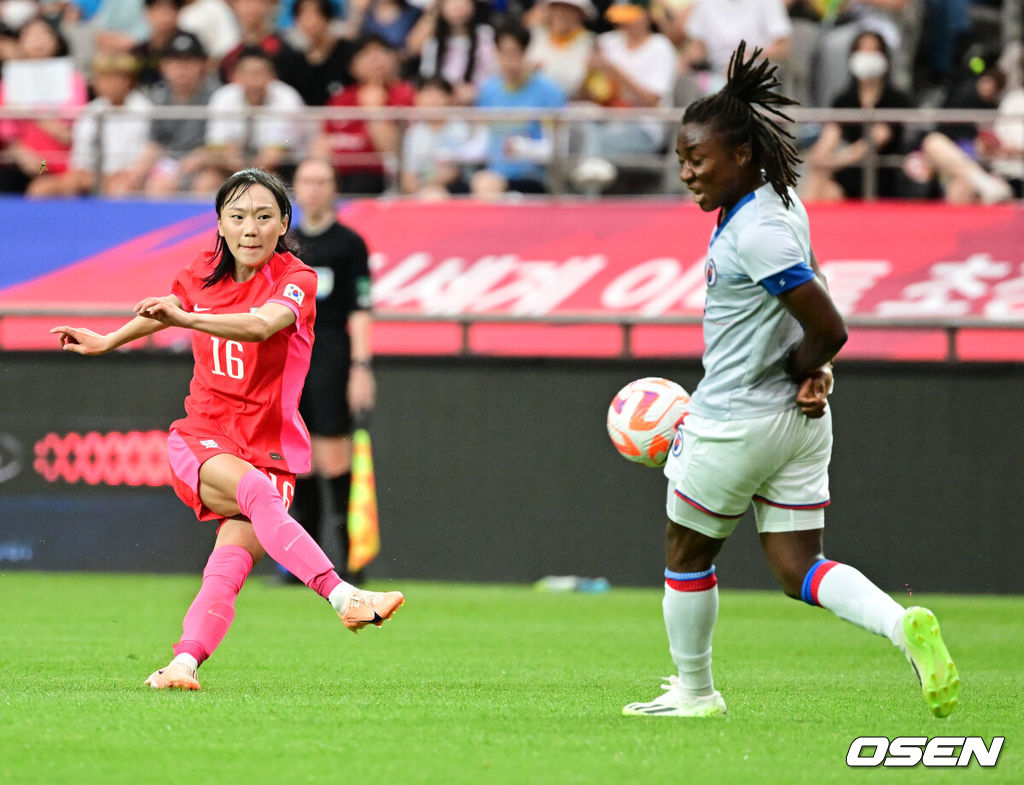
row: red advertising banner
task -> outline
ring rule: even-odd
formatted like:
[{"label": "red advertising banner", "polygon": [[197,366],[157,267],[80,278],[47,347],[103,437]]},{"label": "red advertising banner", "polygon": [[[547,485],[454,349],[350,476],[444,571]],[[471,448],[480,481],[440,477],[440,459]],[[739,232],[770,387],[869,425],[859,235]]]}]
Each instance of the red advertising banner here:
[{"label": "red advertising banner", "polygon": [[[376,318],[375,343],[378,353],[591,356],[698,356],[703,348],[698,323],[704,302],[704,256],[715,218],[688,203],[634,202],[497,204],[368,200],[348,203],[341,210],[342,220],[364,234],[371,248]],[[839,308],[855,324],[875,322],[853,329],[843,356],[919,360],[965,359],[1024,360],[1024,211],[1014,206],[955,207],[931,203],[809,205],[815,251]],[[144,295],[165,292],[176,268],[213,240],[213,216],[197,216],[126,241],[38,277],[0,288],[0,307],[17,303],[131,305]],[[0,320],[0,341],[5,348],[35,348],[53,318]],[[69,211],[65,231],[89,232],[87,212]],[[161,343],[183,340],[177,330],[158,335]],[[617,322],[639,319],[656,322],[622,328]]]},{"label": "red advertising banner", "polygon": [[[704,302],[704,255],[715,219],[690,204],[637,203],[492,205],[365,202],[352,205],[344,217],[368,236],[373,253],[375,303],[381,312],[444,317],[499,315],[536,318],[603,317],[699,320]],[[1024,360],[1024,330],[964,329],[951,333],[940,323],[1024,325],[1024,212],[1015,207],[952,207],[938,204],[888,203],[810,206],[812,236],[818,258],[840,310],[855,321],[877,320],[879,327],[853,329],[844,356],[941,360],[953,353],[963,359]],[[419,325],[380,329],[381,348],[407,352],[420,338],[435,351],[466,349],[477,353],[617,356],[626,350],[624,332],[601,325],[541,325],[476,324],[460,336],[448,326]],[[642,356],[699,356],[703,342],[697,326],[635,325],[629,335],[629,353]],[[934,325],[930,329],[903,327],[903,320]]]}]

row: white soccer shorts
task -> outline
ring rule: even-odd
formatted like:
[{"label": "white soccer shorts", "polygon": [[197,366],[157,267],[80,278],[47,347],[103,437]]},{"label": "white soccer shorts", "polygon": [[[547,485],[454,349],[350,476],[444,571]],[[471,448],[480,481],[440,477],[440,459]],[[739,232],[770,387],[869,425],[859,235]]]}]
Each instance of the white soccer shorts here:
[{"label": "white soccer shorts", "polygon": [[825,508],[829,503],[828,469],[833,439],[830,411],[818,419],[810,419],[794,407],[783,412],[759,418],[722,421],[689,415],[680,427],[665,467],[668,479],[667,512],[669,520],[721,540],[729,536],[748,507],[753,503],[758,532],[785,532],[823,528]]}]

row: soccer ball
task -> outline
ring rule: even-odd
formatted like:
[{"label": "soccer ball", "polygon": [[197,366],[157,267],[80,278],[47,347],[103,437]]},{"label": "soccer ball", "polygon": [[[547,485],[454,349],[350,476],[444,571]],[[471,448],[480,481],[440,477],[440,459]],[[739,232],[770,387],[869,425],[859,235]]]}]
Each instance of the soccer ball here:
[{"label": "soccer ball", "polygon": [[619,391],[612,401],[607,413],[607,430],[614,446],[623,457],[630,461],[653,467],[661,466],[665,464],[678,425],[687,414],[690,396],[681,386],[667,379],[655,377],[647,377],[629,383]]}]

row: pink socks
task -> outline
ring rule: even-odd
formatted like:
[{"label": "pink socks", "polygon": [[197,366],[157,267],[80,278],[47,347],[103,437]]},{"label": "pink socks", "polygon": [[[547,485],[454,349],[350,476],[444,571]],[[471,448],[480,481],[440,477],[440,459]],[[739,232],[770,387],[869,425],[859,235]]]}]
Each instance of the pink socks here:
[{"label": "pink socks", "polygon": [[202,586],[183,620],[183,635],[173,648],[175,655],[189,654],[200,664],[209,657],[222,640],[233,620],[235,613],[235,600],[253,566],[252,556],[243,548],[236,545],[228,545],[213,549],[203,573]]},{"label": "pink socks", "polygon": [[[237,493],[239,508],[251,521],[257,539],[268,554],[326,600],[335,589],[343,584],[326,555],[304,529],[288,515],[283,502],[269,478],[260,471],[253,469],[244,475],[239,484]],[[190,655],[200,665],[211,655],[223,639],[235,616],[235,600],[253,566],[253,559],[247,550],[239,545],[226,545],[213,549],[203,573],[202,586],[183,620],[183,634],[173,649],[176,655]]]},{"label": "pink socks", "polygon": [[287,512],[283,501],[269,478],[257,469],[252,469],[243,476],[238,485],[237,498],[240,511],[251,521],[256,538],[269,556],[327,600],[334,588],[342,582],[329,559],[315,541]]}]

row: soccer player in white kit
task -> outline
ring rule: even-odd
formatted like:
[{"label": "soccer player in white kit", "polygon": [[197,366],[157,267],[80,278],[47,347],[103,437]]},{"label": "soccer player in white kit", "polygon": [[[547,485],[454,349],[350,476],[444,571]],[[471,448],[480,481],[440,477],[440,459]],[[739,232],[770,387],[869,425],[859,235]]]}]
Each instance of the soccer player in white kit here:
[{"label": "soccer player in white kit", "polygon": [[933,715],[944,718],[956,707],[960,678],[943,642],[935,616],[926,608],[903,608],[855,568],[823,557],[824,508],[829,504],[828,473],[833,431],[826,398],[832,387],[831,361],[847,339],[846,327],[828,293],[811,248],[808,217],[794,190],[798,157],[791,137],[769,115],[787,118],[776,107],[796,103],[776,91],[775,69],[755,51],[746,61],[742,42],[731,59],[727,83],[721,91],[688,105],[676,142],[682,178],[703,212],[719,211],[706,259],[705,376],[692,396],[690,412],[679,431],[664,470],[668,481],[664,615],[671,655],[679,674],[668,677],[658,698],[624,706],[627,715],[701,717],[725,715],[726,703],[712,684],[711,641],[719,607],[714,559],[746,509],[752,504],[763,550],[786,595],[828,609],[841,618],[889,639],[905,653],[920,678],[924,700]]}]

